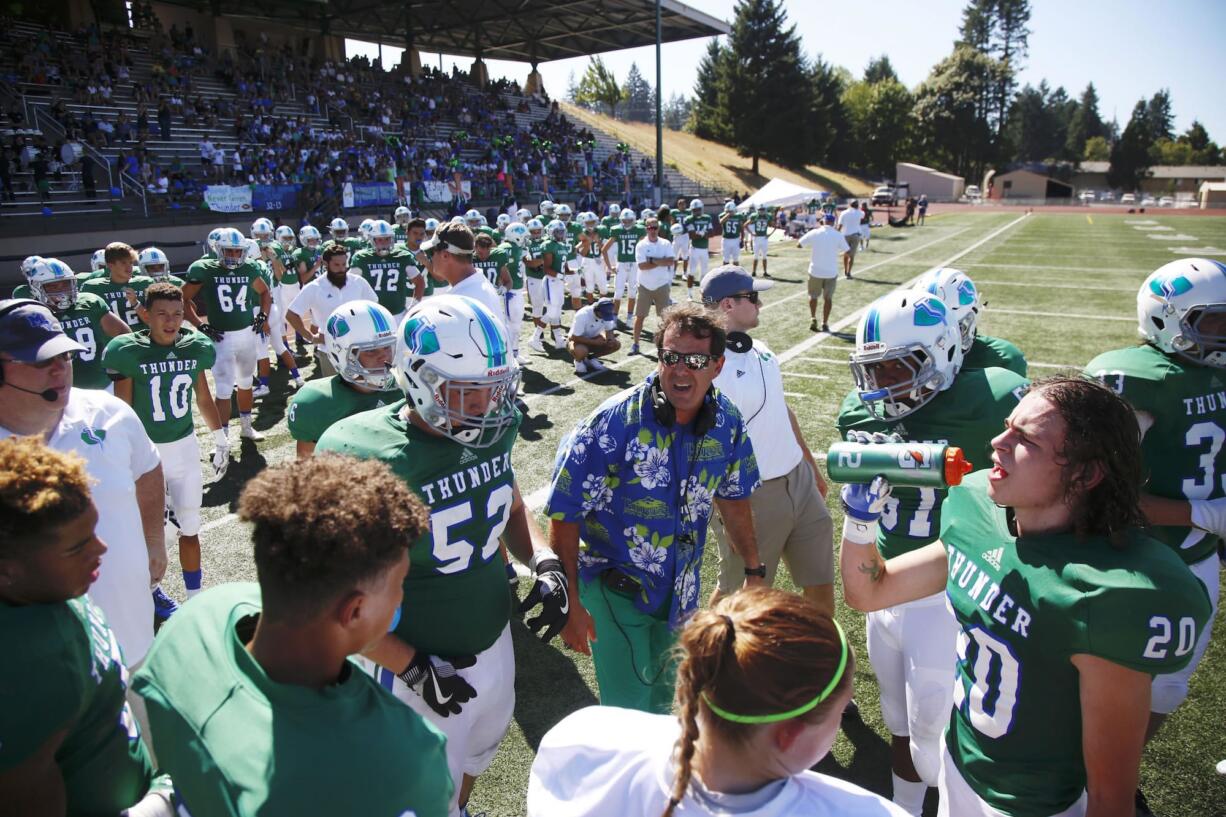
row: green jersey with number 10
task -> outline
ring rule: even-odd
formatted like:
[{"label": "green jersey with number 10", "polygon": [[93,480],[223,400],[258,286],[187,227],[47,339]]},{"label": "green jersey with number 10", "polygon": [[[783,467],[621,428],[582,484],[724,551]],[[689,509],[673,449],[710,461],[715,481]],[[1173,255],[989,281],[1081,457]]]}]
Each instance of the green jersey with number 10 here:
[{"label": "green jersey with number 10", "polygon": [[[1003,430],[1005,420],[1017,404],[1028,381],[1007,369],[961,370],[951,387],[901,421],[886,423],[870,415],[855,390],[844,399],[837,421],[841,439],[851,430],[900,434],[906,441],[950,444],[962,448],[966,459],[977,467],[987,466],[991,452],[991,440]],[[917,549],[936,540],[939,529],[945,492],[939,489],[895,486],[881,516],[877,545],[882,557],[886,559]]]},{"label": "green jersey with number 10", "polygon": [[207,321],[214,330],[233,331],[252,327],[252,316],[248,301],[248,293],[256,280],[261,278],[260,269],[253,262],[246,262],[234,269],[227,269],[218,260],[208,259],[195,262],[187,272],[187,283],[200,284],[205,300]]},{"label": "green jersey with number 10", "polygon": [[953,706],[946,743],[955,764],[973,790],[992,807],[1013,817],[1044,817],[1065,811],[1086,789],[1079,673],[1071,657],[1088,654],[1148,675],[1176,672],[1187,664],[1211,609],[1205,588],[1166,546],[1135,530],[1121,548],[1098,536],[1080,538],[1072,533],[1014,537],[1010,532],[1006,509],[997,507],[987,495],[987,471],[979,471],[948,491],[940,534],[948,559],[947,597],[959,624]]},{"label": "green jersey with number 10", "polygon": [[[1086,365],[1085,372],[1105,383],[1128,401],[1136,411],[1149,413],[1154,422],[1144,435],[1142,447],[1149,480],[1145,489],[1156,496],[1177,499],[1216,499],[1226,496],[1226,452],[1222,451],[1226,436],[1226,370],[1193,364],[1148,344],[1103,353]],[[1190,527],[1154,527],[1151,534],[1175,550],[1188,565],[1212,556],[1220,540],[1216,535]]]},{"label": "green jersey with number 10", "polygon": [[404,584],[403,614],[395,633],[407,643],[432,655],[474,655],[493,645],[509,621],[511,600],[498,544],[509,519],[514,494],[511,449],[518,432],[518,420],[492,447],[468,448],[445,437],[425,432],[401,416],[407,404],[402,400],[390,406],[352,416],[335,423],[321,436],[316,453],[329,451],[385,462],[431,508],[431,529],[410,545],[411,566]]},{"label": "green jersey with number 10", "polygon": [[133,409],[140,418],[150,440],[158,444],[174,442],[194,433],[192,406],[195,385],[199,374],[213,366],[216,354],[213,342],[199,331],[183,326],[173,345],[163,346],[153,341],[148,330],[118,336],[108,343],[103,360],[103,367],[133,380],[132,389]]}]

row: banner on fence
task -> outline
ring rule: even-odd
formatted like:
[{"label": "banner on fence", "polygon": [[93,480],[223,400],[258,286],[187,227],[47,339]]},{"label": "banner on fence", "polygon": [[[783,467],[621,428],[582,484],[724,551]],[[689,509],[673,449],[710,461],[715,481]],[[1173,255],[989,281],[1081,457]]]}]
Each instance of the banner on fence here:
[{"label": "banner on fence", "polygon": [[346,182],[342,191],[342,206],[346,208],[355,208],[392,205],[397,203],[396,187],[393,183],[384,182],[352,183]]},{"label": "banner on fence", "polygon": [[250,187],[244,186],[210,185],[205,188],[204,195],[204,200],[208,209],[217,212],[250,212],[252,208],[252,191]]},{"label": "banner on fence", "polygon": [[295,209],[297,205],[298,186],[294,185],[254,185],[252,192],[252,208],[256,211],[286,211]]},{"label": "banner on fence", "polygon": [[[425,200],[429,202],[441,202],[445,203],[452,201],[452,194],[448,185],[448,182],[435,180],[422,181],[425,193]],[[465,198],[471,198],[471,182],[465,180],[462,185]]]}]

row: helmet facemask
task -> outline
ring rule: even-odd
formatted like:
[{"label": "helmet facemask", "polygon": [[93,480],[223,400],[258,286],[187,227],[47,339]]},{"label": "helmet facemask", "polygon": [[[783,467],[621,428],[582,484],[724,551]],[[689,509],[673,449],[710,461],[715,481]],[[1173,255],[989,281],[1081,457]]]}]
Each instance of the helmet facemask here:
[{"label": "helmet facemask", "polygon": [[[378,391],[382,391],[391,388],[395,383],[390,364],[393,358],[397,339],[393,336],[364,343],[352,343],[346,349],[338,371],[342,378],[352,384]],[[363,365],[360,359],[362,353],[386,348],[392,353],[388,355],[388,364],[375,368],[370,368]]]},{"label": "helmet facemask", "polygon": [[390,254],[392,250],[394,241],[394,237],[390,236],[378,236],[372,238],[371,243],[376,254],[380,256],[386,256]]},{"label": "helmet facemask", "polygon": [[1179,334],[1170,342],[1177,355],[1195,364],[1226,368],[1226,303],[1214,303],[1194,306],[1188,309],[1179,320]]},{"label": "helmet facemask", "polygon": [[[429,388],[433,396],[433,404],[413,407],[426,422],[448,437],[468,447],[485,448],[496,444],[515,422],[515,403],[520,377],[519,368],[514,366],[498,373],[480,377],[470,377],[463,380],[452,380],[425,360],[418,360],[413,373],[417,380]],[[484,405],[484,413],[469,412],[469,407],[475,402]],[[473,400],[476,393],[483,393],[484,397]]]},{"label": "helmet facemask", "polygon": [[220,249],[220,261],[223,267],[227,269],[236,269],[244,264],[246,260],[247,252],[246,247],[238,247],[222,246]]},{"label": "helmet facemask", "polygon": [[[38,300],[53,310],[60,312],[70,309],[75,305],[78,295],[77,281],[73,276],[45,282],[35,281],[30,283],[31,290]],[[54,291],[48,287],[55,287]]]},{"label": "helmet facemask", "polygon": [[928,349],[921,344],[892,347],[878,343],[866,344],[866,348],[852,353],[850,357],[850,367],[862,402],[871,415],[881,420],[892,421],[900,419],[916,411],[932,399],[945,386]]}]

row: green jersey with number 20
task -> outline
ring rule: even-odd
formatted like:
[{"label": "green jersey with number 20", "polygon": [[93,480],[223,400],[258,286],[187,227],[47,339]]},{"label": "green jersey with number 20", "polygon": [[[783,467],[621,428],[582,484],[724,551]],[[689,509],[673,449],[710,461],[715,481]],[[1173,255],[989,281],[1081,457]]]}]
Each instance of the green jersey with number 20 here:
[{"label": "green jersey with number 20", "polygon": [[[1103,353],[1086,365],[1085,372],[1111,387],[1131,404],[1135,411],[1149,413],[1154,422],[1144,435],[1142,446],[1149,480],[1145,489],[1156,496],[1177,499],[1217,499],[1226,495],[1226,393],[1226,370],[1193,364],[1147,344]],[[1150,533],[1174,549],[1188,565],[1212,556],[1220,540],[1217,536],[1191,527],[1154,527]]]},{"label": "green jersey with number 20", "polygon": [[199,374],[213,366],[216,354],[213,342],[199,331],[183,326],[173,345],[163,346],[153,341],[148,330],[121,335],[111,340],[106,347],[103,362],[105,368],[132,379],[133,409],[140,418],[149,438],[158,444],[174,442],[194,433],[192,406],[195,384]]},{"label": "green jersey with number 20", "polygon": [[260,270],[254,263],[246,262],[234,269],[227,269],[218,260],[208,259],[196,262],[188,270],[187,283],[200,284],[205,300],[207,321],[214,330],[233,331],[252,327],[252,317],[247,294],[256,280],[261,278]]},{"label": "green jersey with number 20", "polygon": [[1091,655],[1148,675],[1174,672],[1186,665],[1211,610],[1205,588],[1167,547],[1136,530],[1121,548],[1100,537],[1079,538],[1072,533],[1015,537],[1010,533],[1006,510],[995,505],[987,494],[987,471],[979,471],[948,491],[940,536],[948,557],[947,595],[959,624],[954,702],[946,743],[954,762],[971,788],[992,807],[1013,817],[1044,817],[1064,811],[1081,796],[1086,787],[1079,674],[1071,660],[1074,655]]},{"label": "green jersey with number 20", "polygon": [[[900,434],[906,441],[944,443],[962,448],[966,459],[977,467],[987,466],[991,452],[991,440],[1003,430],[1005,420],[1017,404],[1028,380],[1002,368],[960,371],[952,386],[910,415],[897,422],[886,423],[870,415],[855,390],[844,399],[837,421],[841,439],[851,430]],[[945,490],[895,486],[881,516],[877,545],[882,557],[886,559],[917,549],[935,540],[939,531]]]},{"label": "green jersey with number 20", "polygon": [[510,619],[510,598],[504,565],[499,552],[500,538],[508,522],[514,493],[510,451],[518,432],[519,420],[492,447],[468,448],[445,437],[425,432],[401,416],[406,403],[402,400],[390,406],[362,413],[333,424],[318,441],[317,454],[329,451],[385,462],[430,507],[431,529],[410,545],[411,566],[404,584],[403,614],[395,633],[407,643],[434,655],[474,655],[494,644]]}]

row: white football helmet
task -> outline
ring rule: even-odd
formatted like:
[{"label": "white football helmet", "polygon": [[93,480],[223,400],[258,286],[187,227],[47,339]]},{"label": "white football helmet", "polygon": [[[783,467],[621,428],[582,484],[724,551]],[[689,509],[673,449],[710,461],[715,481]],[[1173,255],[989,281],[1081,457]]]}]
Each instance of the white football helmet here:
[{"label": "white football helmet", "polygon": [[1142,285],[1137,296],[1138,331],[1144,339],[1164,352],[1177,355],[1193,363],[1226,368],[1226,266],[1219,261],[1197,258],[1187,258],[1169,262],[1150,274]]},{"label": "white football helmet", "polygon": [[412,218],[411,210],[405,206],[398,206],[394,212],[394,219],[396,223],[403,226],[407,225]]},{"label": "white football helmet", "polygon": [[599,224],[599,217],[593,212],[589,211],[581,215],[580,219],[581,223],[585,229],[595,229]]},{"label": "white football helmet", "polygon": [[156,247],[150,247],[140,251],[138,258],[138,266],[142,274],[159,281],[167,281],[170,276],[170,268],[168,259],[164,252]]},{"label": "white football helmet", "polygon": [[685,226],[678,222],[675,222],[671,224],[669,229],[671,234],[674,236],[679,236],[685,234]]},{"label": "white football helmet", "polygon": [[248,241],[237,228],[220,228],[215,243],[217,256],[222,266],[228,269],[236,269],[246,262],[249,250]]},{"label": "white football helmet", "polygon": [[358,230],[359,237],[369,242],[369,231],[371,226],[374,222],[374,219],[366,218],[360,222]]},{"label": "white football helmet", "polygon": [[433,234],[437,230],[440,224],[437,218],[427,218],[425,221],[425,231],[428,236]]},{"label": "white football helmet", "polygon": [[481,226],[482,215],[477,209],[470,209],[464,214],[463,221],[470,229],[474,231]]},{"label": "white football helmet", "polygon": [[644,208],[640,211],[639,216],[640,220],[645,220],[650,217],[654,217],[656,215],[656,211],[649,207],[648,208]]},{"label": "white football helmet", "polygon": [[292,250],[294,246],[295,238],[294,232],[292,228],[285,225],[276,228],[274,235],[276,240],[280,243],[283,249],[287,251]]},{"label": "white football helmet", "polygon": [[968,353],[977,335],[977,317],[980,309],[987,304],[982,302],[980,294],[971,279],[962,271],[951,268],[938,268],[925,275],[915,287],[930,292],[944,301],[959,329],[963,353]]},{"label": "white football helmet", "polygon": [[626,208],[620,211],[620,222],[625,226],[633,225],[638,219],[638,215],[631,208]]},{"label": "white football helmet", "polygon": [[348,238],[350,228],[346,220],[340,216],[332,220],[329,225],[329,229],[332,239],[337,240],[343,240]]},{"label": "white football helmet", "polygon": [[96,250],[92,255],[90,263],[91,271],[96,272],[106,269],[105,256],[105,248]]},{"label": "white football helmet", "polygon": [[78,289],[75,274],[67,264],[55,258],[39,258],[34,264],[28,279],[31,291],[36,299],[55,311],[64,311],[73,307],[77,301]]},{"label": "white football helmet", "polygon": [[251,229],[251,237],[259,241],[268,241],[272,239],[274,235],[274,229],[272,221],[267,218],[258,218],[253,223]]},{"label": "white football helmet", "polygon": [[554,219],[546,226],[546,230],[549,236],[555,241],[562,242],[567,239],[568,232],[565,223],[558,219]]},{"label": "white football helmet", "polygon": [[482,448],[495,444],[516,422],[515,398],[521,373],[508,346],[503,324],[487,307],[468,297],[447,294],[429,297],[409,311],[399,329],[392,374],[412,409],[437,431],[467,447]]},{"label": "white football helmet", "polygon": [[704,207],[702,200],[697,198],[690,201],[690,211],[693,212],[701,213]]},{"label": "white football helmet", "polygon": [[768,212],[768,206],[763,203],[757,205],[756,209],[758,213],[764,213]]},{"label": "white football helmet", "polygon": [[497,217],[496,222],[496,226],[499,231],[505,231],[506,227],[511,223],[511,219],[509,215],[505,213],[500,213]]},{"label": "white football helmet", "polygon": [[607,214],[608,216],[617,217],[620,215],[622,209],[620,205],[616,203],[611,203],[608,205]]},{"label": "white football helmet", "polygon": [[558,219],[567,222],[571,220],[573,216],[572,208],[568,205],[564,204],[558,204],[555,208],[555,213]]},{"label": "white football helmet", "polygon": [[726,201],[723,208],[725,213],[734,213],[736,210],[736,204],[730,200]]},{"label": "white football helmet", "polygon": [[533,216],[530,210],[523,208],[519,208],[516,213],[516,220],[526,224]]},{"label": "white football helmet", "polygon": [[388,349],[387,361],[392,360],[397,344],[396,321],[387,309],[375,302],[359,300],[340,305],[329,315],[322,330],[325,339],[324,350],[339,375],[351,384],[378,391],[389,389],[395,381],[389,366],[368,367],[363,365],[359,357],[364,352],[381,349]]},{"label": "white football helmet", "polygon": [[519,222],[512,222],[505,228],[504,233],[505,240],[514,245],[521,247],[526,246],[529,236],[529,232],[528,227]]},{"label": "white football helmet", "polygon": [[539,213],[541,217],[552,220],[555,215],[556,210],[556,206],[552,200],[542,200],[539,205]]},{"label": "white football helmet", "polygon": [[212,229],[207,235],[205,244],[206,252],[210,253],[214,258],[219,257],[219,253],[217,247],[217,242],[223,230],[228,229],[220,227]]},{"label": "white football helmet", "polygon": [[367,233],[367,238],[376,253],[380,255],[388,255],[392,250],[395,239],[395,234],[392,225],[383,220],[374,220],[368,228]]},{"label": "white football helmet", "polygon": [[33,271],[37,263],[43,260],[41,256],[33,255],[25,258],[22,263],[20,268],[23,276],[28,282]]},{"label": "white football helmet", "polygon": [[528,221],[526,226],[529,231],[531,240],[539,240],[542,236],[544,229],[544,225],[540,219],[534,218]]},{"label": "white football helmet", "polygon": [[850,367],[862,401],[869,412],[880,420],[894,421],[911,414],[953,384],[963,360],[959,331],[943,301],[930,293],[916,289],[888,295],[871,304],[860,323],[856,335],[856,348],[850,356]]},{"label": "white football helmet", "polygon": [[311,249],[315,249],[319,247],[322,242],[322,237],[319,230],[315,227],[309,224],[304,226],[299,230],[298,239],[302,246]]}]

